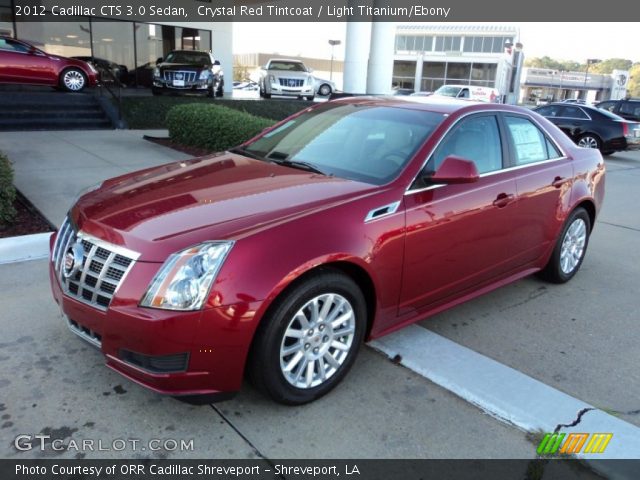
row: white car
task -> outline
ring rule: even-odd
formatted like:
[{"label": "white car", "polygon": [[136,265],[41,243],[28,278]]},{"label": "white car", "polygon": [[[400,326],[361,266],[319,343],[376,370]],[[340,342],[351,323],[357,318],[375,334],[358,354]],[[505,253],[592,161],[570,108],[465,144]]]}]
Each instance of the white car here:
[{"label": "white car", "polygon": [[335,83],[333,81],[314,77],[314,81],[315,89],[316,94],[322,96],[328,96],[337,90]]},{"label": "white car", "polygon": [[468,85],[443,85],[432,94],[435,96],[441,96],[466,99],[491,103],[499,103],[500,97],[498,90],[494,88]]}]

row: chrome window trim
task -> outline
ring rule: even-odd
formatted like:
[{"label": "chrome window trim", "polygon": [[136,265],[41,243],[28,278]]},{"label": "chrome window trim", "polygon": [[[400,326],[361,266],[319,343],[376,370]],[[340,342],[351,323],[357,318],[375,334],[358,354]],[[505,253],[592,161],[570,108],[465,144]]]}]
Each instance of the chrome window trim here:
[{"label": "chrome window trim", "polygon": [[[479,178],[483,178],[495,175],[501,173],[514,171],[533,166],[542,165],[559,161],[564,160],[568,160],[569,157],[563,156],[561,157],[535,162],[509,167],[507,168],[484,173],[479,175]],[[437,184],[436,185],[432,185],[420,189],[408,190],[404,193],[405,196],[410,194],[419,193],[443,187],[448,184]]]},{"label": "chrome window trim", "polygon": [[438,142],[429,153],[419,170],[418,174],[414,177],[405,191],[403,196],[410,194],[422,192],[442,187],[447,184],[433,185],[416,189],[411,189],[411,185],[413,185],[433,154],[439,147],[442,142],[447,136],[462,120],[471,115],[488,113],[518,116],[521,116],[529,120],[544,133],[547,140],[552,143],[561,154],[559,158],[548,159],[521,165],[516,165],[491,172],[487,172],[479,175],[480,179],[486,176],[522,168],[570,158],[566,152],[555,140],[543,126],[532,116],[527,112],[513,112],[506,110],[490,109],[488,110],[468,112],[463,115],[454,122],[441,137]]}]

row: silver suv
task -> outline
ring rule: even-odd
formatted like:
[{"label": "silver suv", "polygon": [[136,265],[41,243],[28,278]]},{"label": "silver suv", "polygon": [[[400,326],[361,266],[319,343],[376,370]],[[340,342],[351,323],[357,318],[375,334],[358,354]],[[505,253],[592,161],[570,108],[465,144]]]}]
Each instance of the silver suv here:
[{"label": "silver suv", "polygon": [[304,97],[308,100],[313,100],[315,95],[315,81],[310,70],[300,61],[287,59],[271,59],[266,65],[261,68],[259,85],[260,96],[264,98],[269,98],[273,95],[294,96],[300,98]]}]

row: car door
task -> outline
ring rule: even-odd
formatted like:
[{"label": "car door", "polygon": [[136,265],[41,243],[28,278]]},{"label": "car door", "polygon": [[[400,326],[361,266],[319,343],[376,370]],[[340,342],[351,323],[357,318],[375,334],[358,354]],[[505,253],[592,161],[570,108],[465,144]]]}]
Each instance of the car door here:
[{"label": "car door", "polygon": [[551,121],[559,127],[566,134],[575,141],[585,132],[590,130],[591,119],[580,107],[571,105],[558,105],[555,115],[548,117]]},{"label": "car door", "polygon": [[518,202],[518,216],[514,223],[511,236],[516,252],[515,262],[520,266],[537,263],[555,240],[562,223],[563,213],[569,207],[572,182],[574,171],[571,159],[564,155],[561,150],[539,124],[526,115],[504,113],[502,117],[509,145],[509,159],[510,167],[518,172],[516,179]]},{"label": "car door", "polygon": [[489,283],[512,268],[513,247],[511,242],[512,224],[516,215],[516,184],[513,173],[504,171],[504,143],[495,114],[475,114],[461,119],[445,136],[426,163],[424,172],[433,172],[448,155],[455,155],[474,161],[480,175],[479,181],[467,184],[423,185],[416,184],[405,194],[406,220],[406,235],[403,277],[399,310],[400,315],[448,300]]},{"label": "car door", "polygon": [[0,44],[0,53],[2,60],[0,63],[0,78],[4,79],[3,81],[15,83],[48,84],[55,83],[55,73],[53,68],[51,59],[44,53],[24,43],[6,38]]}]

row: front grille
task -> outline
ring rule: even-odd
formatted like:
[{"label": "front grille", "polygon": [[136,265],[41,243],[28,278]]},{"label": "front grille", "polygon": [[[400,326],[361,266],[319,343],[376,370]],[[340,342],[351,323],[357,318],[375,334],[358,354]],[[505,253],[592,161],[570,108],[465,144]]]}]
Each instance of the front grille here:
[{"label": "front grille", "polygon": [[174,80],[181,80],[185,81],[185,84],[194,83],[196,79],[197,72],[193,71],[181,71],[165,70],[163,73],[163,77],[165,81],[173,85]]},{"label": "front grille", "polygon": [[[51,259],[56,273],[65,294],[78,300],[102,310],[107,310],[118,287],[139,256],[137,253],[92,237],[82,232],[77,232],[67,217],[58,232]],[[76,272],[69,276],[65,275],[65,257],[77,242],[81,245],[84,252],[82,262]]]},{"label": "front grille", "polygon": [[304,84],[304,79],[284,78],[279,78],[279,82],[281,86],[286,87],[302,87]]},{"label": "front grille", "polygon": [[120,352],[120,358],[126,362],[148,371],[155,373],[176,373],[183,372],[187,370],[189,355],[187,352],[172,355],[158,356],[154,356],[146,355],[123,349]]}]

